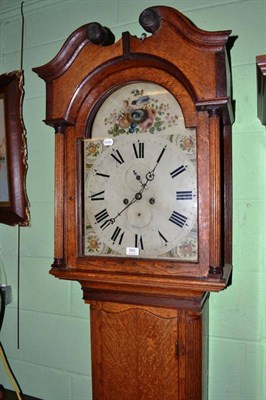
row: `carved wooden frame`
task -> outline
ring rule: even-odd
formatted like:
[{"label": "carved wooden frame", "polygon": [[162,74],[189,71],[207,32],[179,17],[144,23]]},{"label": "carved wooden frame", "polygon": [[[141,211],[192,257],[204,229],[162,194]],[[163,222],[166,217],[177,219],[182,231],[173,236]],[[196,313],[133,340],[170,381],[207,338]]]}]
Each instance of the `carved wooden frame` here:
[{"label": "carved wooden frame", "polygon": [[3,101],[2,105],[3,109],[4,121],[2,121],[2,126],[5,130],[4,137],[7,145],[3,146],[5,155],[2,158],[7,169],[6,180],[7,178],[8,193],[7,198],[0,202],[0,223],[11,225],[18,225],[25,226],[29,225],[30,220],[29,207],[29,203],[26,192],[27,153],[27,146],[25,129],[22,114],[22,105],[24,92],[23,89],[23,70],[17,70],[12,72],[0,75],[0,95]]},{"label": "carved wooden frame", "polygon": [[263,125],[266,125],[266,55],[261,55],[256,57],[257,73],[257,111],[258,117]]}]

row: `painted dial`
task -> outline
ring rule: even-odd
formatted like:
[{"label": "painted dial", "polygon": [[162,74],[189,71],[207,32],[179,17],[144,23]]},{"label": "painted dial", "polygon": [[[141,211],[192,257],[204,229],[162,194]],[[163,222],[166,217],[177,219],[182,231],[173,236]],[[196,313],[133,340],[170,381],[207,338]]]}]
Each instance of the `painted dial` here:
[{"label": "painted dial", "polygon": [[116,254],[127,256],[131,255],[152,258],[165,254],[173,249],[186,238],[194,226],[197,216],[196,181],[196,174],[195,167],[187,156],[176,145],[160,136],[156,136],[147,132],[145,135],[124,135],[111,141],[112,145],[104,146],[105,140],[100,143],[102,151],[98,156],[87,177],[85,188],[85,194],[86,212],[90,219],[91,227],[103,245],[107,246]]}]

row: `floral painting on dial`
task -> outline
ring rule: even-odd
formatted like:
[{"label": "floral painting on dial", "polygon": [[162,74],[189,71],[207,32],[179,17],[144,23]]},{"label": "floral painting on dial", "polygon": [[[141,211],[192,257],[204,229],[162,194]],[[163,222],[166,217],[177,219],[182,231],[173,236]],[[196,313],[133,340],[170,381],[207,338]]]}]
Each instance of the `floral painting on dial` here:
[{"label": "floral painting on dial", "polygon": [[183,113],[179,105],[173,95],[167,91],[161,86],[148,82],[126,85],[113,92],[103,104],[97,114],[93,124],[93,129],[92,136],[99,135],[99,132],[104,133],[104,136],[114,137],[125,134],[134,134],[143,133],[160,134],[172,132],[176,134],[177,128],[179,133],[187,131],[184,124]]},{"label": "floral painting on dial", "polygon": [[147,131],[151,133],[160,132],[170,127],[177,125],[178,115],[171,115],[169,104],[161,102],[157,99],[145,94],[143,90],[135,89],[131,91],[132,98],[124,99],[122,109],[114,109],[110,115],[106,117],[104,121],[108,129],[108,133],[114,136],[126,133],[137,133]]}]

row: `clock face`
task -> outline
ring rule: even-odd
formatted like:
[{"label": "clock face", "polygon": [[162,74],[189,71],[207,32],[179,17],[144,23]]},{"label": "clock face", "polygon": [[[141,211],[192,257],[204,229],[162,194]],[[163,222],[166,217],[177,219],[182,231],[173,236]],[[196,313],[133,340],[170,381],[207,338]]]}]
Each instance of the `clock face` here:
[{"label": "clock face", "polygon": [[182,112],[178,103],[173,95],[157,84],[141,82],[126,85],[113,92],[103,103],[97,113],[90,132],[91,139],[84,140],[84,255],[104,256],[178,259],[184,261],[197,261],[197,189],[196,166],[196,145],[195,130],[185,128]]}]

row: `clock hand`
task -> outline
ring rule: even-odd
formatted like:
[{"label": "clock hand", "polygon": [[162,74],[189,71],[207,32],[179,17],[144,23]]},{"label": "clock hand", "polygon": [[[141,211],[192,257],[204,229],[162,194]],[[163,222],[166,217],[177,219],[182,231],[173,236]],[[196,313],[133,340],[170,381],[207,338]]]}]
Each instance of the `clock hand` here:
[{"label": "clock hand", "polygon": [[[109,225],[114,224],[116,219],[129,207],[138,200],[141,200],[142,196],[142,191],[143,193],[144,188],[141,188],[141,190],[135,194],[131,201],[127,203],[123,209],[119,212],[118,212],[116,216],[109,219],[105,221],[105,222],[102,227],[103,230],[107,228]],[[144,186],[143,184],[142,186]]]},{"label": "clock hand", "polygon": [[155,176],[155,171],[166,149],[167,145],[165,145],[160,154],[153,169],[146,173],[145,178],[146,176],[146,181],[143,183],[140,175],[134,170],[133,169],[133,173],[137,181],[138,180],[140,182],[141,186],[140,193],[142,194],[144,190],[145,190],[148,183],[149,182],[153,180]]},{"label": "clock hand", "polygon": [[154,167],[151,171],[147,172],[146,177],[146,181],[143,185],[142,183],[141,194],[145,190],[148,183],[149,182],[153,180],[155,176],[155,171],[158,166],[159,163],[166,149],[167,145],[165,145],[162,150],[158,158]]},{"label": "clock hand", "polygon": [[165,145],[162,150],[159,156],[153,169],[146,174],[146,179],[149,181],[154,179],[154,173],[164,153],[166,149],[167,145]]},{"label": "clock hand", "polygon": [[143,183],[140,175],[134,170],[133,173],[136,179],[136,180],[140,182],[141,186],[143,186]]},{"label": "clock hand", "polygon": [[103,230],[107,228],[109,225],[114,224],[117,218],[127,209],[138,200],[142,200],[142,194],[146,188],[148,183],[149,182],[153,180],[155,175],[155,171],[166,149],[167,145],[165,145],[162,150],[159,156],[153,169],[146,174],[146,182],[142,183],[140,176],[134,171],[133,172],[136,177],[136,179],[140,181],[141,185],[141,187],[140,191],[136,193],[129,203],[127,203],[123,209],[119,212],[118,212],[116,216],[109,219],[105,221],[103,225],[101,226]]}]

